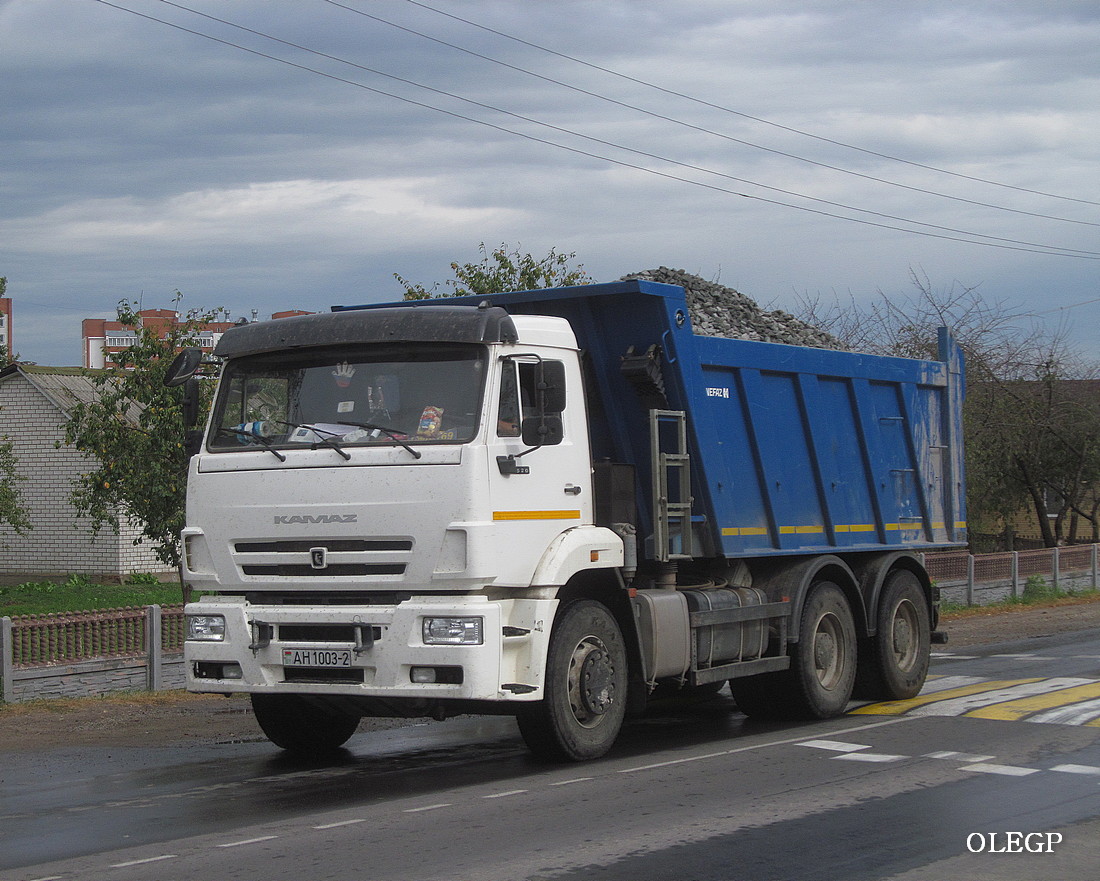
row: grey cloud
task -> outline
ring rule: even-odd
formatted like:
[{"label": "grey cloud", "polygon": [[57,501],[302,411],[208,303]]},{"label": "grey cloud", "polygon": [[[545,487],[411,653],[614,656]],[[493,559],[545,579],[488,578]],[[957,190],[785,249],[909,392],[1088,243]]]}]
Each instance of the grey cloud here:
[{"label": "grey cloud", "polygon": [[[520,242],[530,251],[571,250],[593,275],[604,280],[663,263],[728,283],[766,303],[804,291],[905,286],[908,265],[921,264],[932,277],[961,278],[1012,297],[1067,304],[1089,298],[1092,264],[969,246],[845,223],[693,186],[544,145],[409,103],[415,100],[599,155],[753,195],[775,194],[584,141],[262,40],[147,0],[118,2],[409,99],[402,101],[279,64],[89,2],[15,0],[0,6],[0,114],[0,268],[16,301],[17,348],[42,362],[72,363],[79,329],[50,304],[69,304],[67,315],[108,314],[122,295],[162,306],[177,287],[196,305],[223,305],[244,312],[394,298],[393,271],[427,284],[448,274],[449,260],[476,260],[478,243]],[[1095,181],[1100,122],[1095,106],[1100,27],[1094,2],[1050,4],[1031,0],[910,4],[811,2],[576,2],[520,4],[482,0],[440,8],[715,103],[880,151],[1034,188],[1100,200]],[[1093,248],[1092,230],[985,211],[832,173],[629,111],[369,21],[325,3],[193,0],[194,7],[347,59],[571,129],[732,175],[885,212],[1015,238]],[[1097,221],[1100,211],[939,176],[701,107],[545,54],[396,0],[355,6],[516,65],[747,140],[919,186]]]}]

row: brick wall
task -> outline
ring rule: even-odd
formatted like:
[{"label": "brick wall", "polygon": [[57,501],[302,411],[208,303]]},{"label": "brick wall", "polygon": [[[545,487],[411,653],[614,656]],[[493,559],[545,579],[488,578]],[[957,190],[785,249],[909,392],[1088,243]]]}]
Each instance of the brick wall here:
[{"label": "brick wall", "polygon": [[12,442],[19,474],[27,478],[18,485],[34,528],[21,537],[6,525],[0,525],[0,576],[80,573],[123,577],[133,572],[158,572],[166,569],[147,545],[132,545],[140,530],[125,522],[117,536],[108,526],[95,535],[87,518],[79,517],[71,501],[73,481],[88,469],[83,453],[64,444],[64,414],[22,375],[12,375],[0,384],[0,434]]}]

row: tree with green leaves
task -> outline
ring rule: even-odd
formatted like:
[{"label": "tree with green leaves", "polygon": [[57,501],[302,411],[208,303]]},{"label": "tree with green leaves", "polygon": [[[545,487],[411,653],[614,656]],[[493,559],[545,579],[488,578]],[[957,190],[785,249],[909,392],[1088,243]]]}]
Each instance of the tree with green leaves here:
[{"label": "tree with green leaves", "polygon": [[503,244],[489,253],[484,242],[478,246],[483,258],[477,263],[450,263],[455,278],[434,285],[429,289],[407,280],[397,273],[393,275],[405,290],[403,299],[412,300],[492,294],[514,291],[587,284],[592,281],[581,265],[574,266],[575,253],[561,254],[552,248],[546,256],[540,259]]},{"label": "tree with green leaves", "polygon": [[936,327],[947,326],[965,352],[967,393],[964,416],[968,516],[973,533],[1002,531],[1006,545],[1011,545],[1013,524],[1020,513],[1029,509],[1044,545],[1055,546],[1066,534],[1073,515],[1092,524],[1093,535],[1100,538],[1100,405],[1094,394],[1099,368],[1078,355],[1067,342],[1065,326],[1049,328],[1035,322],[1030,315],[983,296],[978,287],[955,284],[936,290],[924,272],[910,271],[914,292],[907,296],[879,294],[869,305],[823,306],[819,301],[803,302],[800,317],[840,338],[852,350],[914,358],[935,358]]},{"label": "tree with green leaves", "polygon": [[[0,438],[0,524],[6,524],[20,534],[24,534],[32,526],[25,508],[18,483],[26,478],[17,472],[17,460],[12,442],[5,436]],[[0,345],[0,369],[8,366],[15,360],[6,346]],[[6,295],[7,277],[0,277],[0,298]]]},{"label": "tree with green leaves", "polygon": [[[183,322],[169,324],[163,331],[143,326],[134,304],[123,299],[118,306],[118,321],[137,332],[133,345],[109,356],[110,366],[91,375],[98,393],[94,401],[74,406],[66,427],[66,441],[86,453],[95,466],[75,482],[73,500],[78,512],[89,517],[95,530],[107,526],[118,532],[123,514],[142,528],[136,543],[149,541],[161,562],[177,568],[180,562],[179,535],[184,523],[187,460],[182,429],[184,423],[182,389],[163,387],[163,376],[180,348],[198,344],[198,332],[215,318],[215,312],[190,314]],[[176,291],[174,305],[178,308],[183,296]]]},{"label": "tree with green leaves", "polygon": [[33,527],[23,503],[23,499],[18,483],[26,478],[17,472],[17,457],[15,456],[13,444],[5,437],[0,443],[0,524],[6,524],[21,535]]}]

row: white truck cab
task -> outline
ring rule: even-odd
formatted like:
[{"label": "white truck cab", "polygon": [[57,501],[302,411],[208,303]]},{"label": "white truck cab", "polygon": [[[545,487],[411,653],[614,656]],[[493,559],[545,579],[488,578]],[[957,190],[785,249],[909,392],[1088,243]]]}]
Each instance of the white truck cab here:
[{"label": "white truck cab", "polygon": [[[184,579],[204,597],[188,605],[187,682],[189,690],[271,696],[255,703],[260,722],[276,741],[288,739],[285,705],[328,717],[337,697],[365,712],[442,715],[475,702],[534,702],[543,699],[545,657],[559,589],[578,571],[622,566],[623,542],[612,530],[593,525],[591,459],[576,339],[563,318],[508,316],[501,309],[425,307],[387,316],[373,312],[286,319],[226,335],[225,360],[203,445],[191,461],[184,546]],[[324,318],[324,330],[315,334],[312,318]]]}]

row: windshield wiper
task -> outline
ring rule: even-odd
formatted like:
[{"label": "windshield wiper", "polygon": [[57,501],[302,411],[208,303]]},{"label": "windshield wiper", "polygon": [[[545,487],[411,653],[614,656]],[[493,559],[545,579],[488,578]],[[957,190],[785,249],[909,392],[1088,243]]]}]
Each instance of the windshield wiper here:
[{"label": "windshield wiper", "polygon": [[392,440],[395,444],[400,446],[409,452],[416,459],[421,458],[422,453],[410,445],[399,436],[400,432],[390,428],[376,424],[367,422],[354,422],[341,420],[338,424],[356,427],[366,430],[377,431],[383,433]]},{"label": "windshield wiper", "polygon": [[258,435],[236,428],[223,427],[218,428],[218,433],[230,434],[247,438],[251,441],[258,443],[274,455],[282,462],[286,462],[286,456],[278,450],[274,448],[273,443],[269,438]]},{"label": "windshield wiper", "polygon": [[319,439],[311,444],[311,449],[315,450],[322,445],[327,446],[333,449],[346,460],[350,461],[351,457],[340,445],[337,439],[340,437],[339,433],[327,430],[310,423],[289,423],[278,420],[279,424],[287,426],[292,429],[303,428],[313,432]]}]

